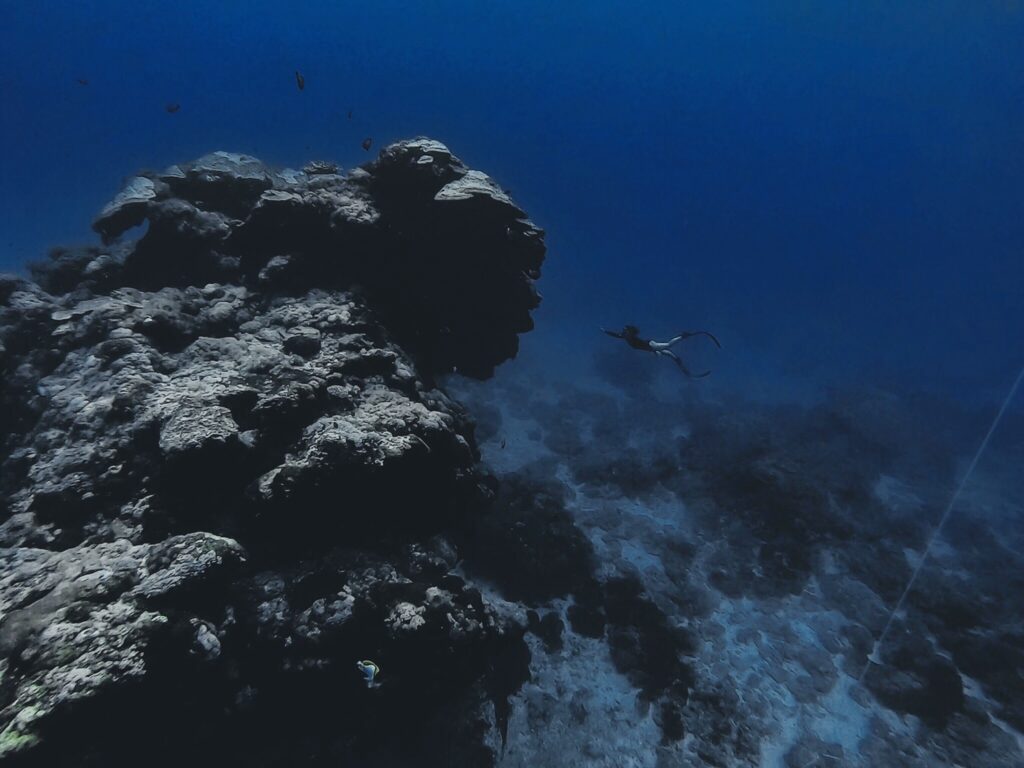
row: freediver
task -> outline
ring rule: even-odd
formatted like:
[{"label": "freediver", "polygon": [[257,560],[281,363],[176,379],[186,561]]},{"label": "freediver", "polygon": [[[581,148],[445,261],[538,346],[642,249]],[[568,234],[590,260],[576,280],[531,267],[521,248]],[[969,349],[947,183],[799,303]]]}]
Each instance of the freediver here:
[{"label": "freediver", "polygon": [[665,342],[660,342],[641,338],[637,326],[627,325],[619,332],[611,331],[601,328],[603,332],[611,337],[624,340],[631,348],[649,352],[672,359],[684,374],[692,378],[700,378],[709,375],[710,371],[697,374],[693,374],[670,348],[675,344],[691,337],[703,335],[711,339],[717,347],[721,349],[721,345],[714,335],[706,331],[685,331]]}]

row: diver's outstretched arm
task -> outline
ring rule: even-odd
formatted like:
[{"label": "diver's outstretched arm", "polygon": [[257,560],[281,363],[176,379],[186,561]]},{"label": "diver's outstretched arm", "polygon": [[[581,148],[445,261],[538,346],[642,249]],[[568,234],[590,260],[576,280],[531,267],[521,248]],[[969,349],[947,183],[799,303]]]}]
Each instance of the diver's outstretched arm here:
[{"label": "diver's outstretched arm", "polygon": [[702,378],[708,376],[711,371],[707,371],[697,374],[693,374],[685,365],[677,355],[670,350],[667,349],[657,350],[657,354],[671,358],[685,375],[690,378]]},{"label": "diver's outstretched arm", "polygon": [[621,339],[623,338],[622,334],[617,332],[611,331],[601,328],[602,332],[610,336],[616,338]]},{"label": "diver's outstretched arm", "polygon": [[671,339],[668,343],[670,345],[694,336],[702,335],[706,336],[712,340],[716,347],[721,348],[721,344],[715,336],[709,332],[705,331],[692,331],[694,332],[684,331]]}]

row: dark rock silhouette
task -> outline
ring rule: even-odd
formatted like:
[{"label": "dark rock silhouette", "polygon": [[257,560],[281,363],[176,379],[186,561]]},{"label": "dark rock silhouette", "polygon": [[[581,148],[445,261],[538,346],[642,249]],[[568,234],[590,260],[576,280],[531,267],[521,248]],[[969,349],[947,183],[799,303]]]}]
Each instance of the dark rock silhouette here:
[{"label": "dark rock silhouette", "polygon": [[516,475],[503,478],[502,486],[491,513],[478,519],[472,529],[466,548],[466,568],[496,583],[507,597],[533,605],[555,597],[561,597],[588,587],[592,581],[593,553],[589,543],[575,525],[570,514],[564,507],[561,490],[556,486]]},{"label": "dark rock silhouette", "polygon": [[[435,375],[453,370],[482,379],[517,352],[518,334],[530,330],[544,236],[493,181],[466,166],[439,142],[418,138],[384,148],[377,160],[344,175],[325,162],[302,171],[274,171],[252,157],[221,152],[131,180],[94,222],[104,246],[59,251],[31,269],[34,281],[0,278],[0,443],[2,450],[0,550],[0,757],[18,765],[111,766],[145,762],[155,765],[385,765],[423,754],[417,765],[490,765],[494,756],[489,735],[508,720],[507,698],[528,675],[524,616],[486,601],[472,583],[452,573],[460,556],[455,546],[488,504],[494,485],[480,468],[470,419],[435,383]],[[380,688],[367,689],[354,663],[366,657],[380,663]],[[120,238],[142,224],[146,231],[134,242]]]}]

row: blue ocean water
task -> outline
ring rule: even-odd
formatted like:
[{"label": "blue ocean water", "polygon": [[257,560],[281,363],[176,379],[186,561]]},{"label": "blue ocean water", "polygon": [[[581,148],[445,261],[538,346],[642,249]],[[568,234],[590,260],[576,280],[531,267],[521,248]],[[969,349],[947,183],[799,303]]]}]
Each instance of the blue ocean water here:
[{"label": "blue ocean water", "polygon": [[[509,684],[505,734],[487,736],[500,768],[601,765],[685,766],[942,765],[1016,766],[1024,750],[1024,482],[1024,395],[1011,402],[986,454],[974,454],[1024,362],[1024,3],[1019,0],[752,0],[625,2],[430,0],[250,2],[0,1],[0,271],[21,271],[56,245],[99,242],[89,224],[127,176],[223,150],[252,154],[278,168],[329,159],[350,170],[392,142],[422,134],[442,141],[469,166],[489,173],[547,234],[534,329],[491,381],[440,380],[472,413],[483,461],[512,499],[486,545],[470,543],[450,570],[492,605],[529,607],[530,674]],[[587,581],[532,603],[517,598],[489,556],[525,569],[548,557],[547,535],[588,567]],[[675,348],[702,379],[689,381],[667,360],[636,352],[600,333],[630,323],[655,340],[697,328],[715,333],[721,349],[698,337]],[[0,457],[27,489],[50,478],[27,468],[43,451]],[[522,519],[549,526],[520,553],[502,536],[529,527]],[[869,654],[883,627],[894,627],[887,654]],[[37,407],[53,392],[44,386],[16,392]],[[250,686],[237,682],[230,707],[250,706]],[[1,476],[27,510],[35,497]],[[307,744],[301,726],[276,745]],[[93,365],[84,350],[67,367]],[[51,422],[32,427],[52,442]],[[59,306],[75,325],[71,299]],[[49,359],[41,341],[33,365]]]},{"label": "blue ocean water", "polygon": [[[0,266],[15,270],[52,246],[89,240],[88,223],[126,175],[224,147],[287,166],[327,157],[348,166],[367,160],[359,142],[371,136],[376,145],[421,133],[446,141],[464,160],[496,177],[547,231],[550,254],[541,287],[546,299],[527,347],[559,356],[594,343],[596,328],[633,322],[654,336],[690,327],[714,328],[728,349],[714,361],[722,379],[742,390],[772,381],[857,382],[995,397],[1024,356],[1024,218],[1020,204],[1024,171],[1024,13],[1017,2],[693,2],[489,3],[431,0],[411,2],[41,2],[0,5],[0,207],[3,225]],[[296,89],[294,70],[305,76],[306,90]]]}]

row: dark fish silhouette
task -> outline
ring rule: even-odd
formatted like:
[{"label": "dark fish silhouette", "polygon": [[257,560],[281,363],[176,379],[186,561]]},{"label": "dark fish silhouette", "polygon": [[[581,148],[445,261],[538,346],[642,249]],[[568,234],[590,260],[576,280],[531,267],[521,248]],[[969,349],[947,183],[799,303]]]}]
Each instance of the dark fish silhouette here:
[{"label": "dark fish silhouette", "polygon": [[179,111],[182,106],[178,103],[169,103],[165,106],[165,110],[169,113],[175,113]]},{"label": "dark fish silhouette", "polygon": [[76,81],[79,85],[84,86],[85,86],[89,85],[89,80],[84,78],[77,78]]},{"label": "dark fish silhouette", "polygon": [[506,440],[504,439],[503,438],[500,445],[501,449],[504,449],[506,446]]},{"label": "dark fish silhouette", "polygon": [[372,145],[372,138],[368,138],[370,137],[364,139],[361,145],[365,151],[369,151]]},{"label": "dark fish silhouette", "polygon": [[300,91],[304,90],[305,84],[305,78],[300,72],[296,70],[295,75],[297,86]]},{"label": "dark fish silhouette", "polygon": [[351,120],[353,116],[353,111],[351,110],[349,110],[347,115],[348,119],[350,119]]}]

